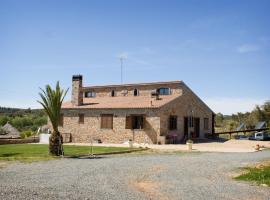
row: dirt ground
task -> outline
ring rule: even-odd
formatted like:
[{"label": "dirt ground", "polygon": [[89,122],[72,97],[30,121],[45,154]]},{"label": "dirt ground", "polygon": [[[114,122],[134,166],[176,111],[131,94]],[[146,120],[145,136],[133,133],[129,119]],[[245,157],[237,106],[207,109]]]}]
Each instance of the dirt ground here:
[{"label": "dirt ground", "polygon": [[[206,140],[198,143],[194,143],[192,147],[193,151],[210,152],[256,152],[255,147],[258,143],[262,149],[269,148],[270,148],[270,141],[264,141],[242,140],[230,140],[222,142],[213,140]],[[157,150],[172,151],[184,151],[188,150],[187,145],[185,144],[171,144],[161,145],[139,144],[134,144],[134,147],[146,147]],[[104,143],[100,144],[94,144],[94,146],[103,146],[128,147],[128,145],[126,144],[107,144]],[[91,145],[88,143],[72,143],[68,145]]]}]

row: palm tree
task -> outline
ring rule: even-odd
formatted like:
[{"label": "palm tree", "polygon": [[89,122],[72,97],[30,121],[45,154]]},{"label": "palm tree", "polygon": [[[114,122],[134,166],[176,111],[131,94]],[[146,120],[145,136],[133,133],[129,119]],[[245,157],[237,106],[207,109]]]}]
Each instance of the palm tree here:
[{"label": "palm tree", "polygon": [[62,137],[58,129],[59,124],[60,120],[61,110],[61,106],[65,96],[66,96],[68,89],[66,90],[61,89],[58,80],[55,90],[54,90],[49,86],[51,85],[46,85],[45,89],[40,88],[42,92],[39,93],[40,97],[41,97],[42,101],[37,101],[41,104],[45,111],[48,116],[52,126],[53,130],[49,140],[49,150],[52,155],[56,155],[58,156],[63,154],[62,141],[63,143]]}]

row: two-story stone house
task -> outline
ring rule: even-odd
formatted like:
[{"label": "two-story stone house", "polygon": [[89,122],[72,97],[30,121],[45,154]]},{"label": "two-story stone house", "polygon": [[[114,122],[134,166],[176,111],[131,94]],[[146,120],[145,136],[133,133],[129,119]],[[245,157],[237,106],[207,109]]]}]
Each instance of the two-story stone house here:
[{"label": "two-story stone house", "polygon": [[84,143],[92,141],[97,141],[107,143],[122,143],[131,140],[138,143],[158,143],[162,144],[174,142],[177,143],[183,141],[187,138],[189,131],[193,138],[204,138],[206,134],[210,134],[214,132],[213,128],[214,114],[208,106],[198,97],[197,97],[185,83],[181,81],[159,82],[149,83],[129,84],[98,86],[93,86],[87,87],[83,86],[81,74],[72,77],[72,97],[71,101],[63,103],[62,108],[61,122],[59,129],[61,133],[70,133],[72,137],[72,142],[80,142]]}]

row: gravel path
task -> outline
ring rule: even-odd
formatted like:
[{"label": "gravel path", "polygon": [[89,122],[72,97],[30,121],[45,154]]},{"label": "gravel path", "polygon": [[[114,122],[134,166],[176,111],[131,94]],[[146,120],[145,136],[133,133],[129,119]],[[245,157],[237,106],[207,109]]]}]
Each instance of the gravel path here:
[{"label": "gravel path", "polygon": [[66,159],[26,164],[19,163],[0,169],[0,199],[103,199],[113,200],[130,199],[159,199],[163,200],[174,199],[205,199],[209,200],[214,199],[270,199],[270,189],[265,187],[261,187],[247,183],[234,181],[231,177],[238,167],[242,167],[255,162],[263,160],[270,159],[270,151],[264,151],[255,153],[198,153],[134,155],[126,155],[105,157],[98,159]]}]

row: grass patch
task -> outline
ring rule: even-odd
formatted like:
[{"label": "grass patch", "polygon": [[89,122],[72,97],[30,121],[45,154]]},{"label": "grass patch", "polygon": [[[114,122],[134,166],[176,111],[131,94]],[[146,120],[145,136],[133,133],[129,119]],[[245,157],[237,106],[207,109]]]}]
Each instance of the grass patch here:
[{"label": "grass patch", "polygon": [[247,181],[256,182],[254,183],[260,184],[258,185],[264,184],[268,186],[270,186],[270,164],[267,165],[263,165],[258,167],[252,167],[244,168],[245,171],[246,172],[241,175],[237,177],[235,177],[236,180]]},{"label": "grass patch", "polygon": [[[58,157],[51,156],[48,151],[49,147],[45,144],[11,144],[9,145],[0,145],[0,160],[9,161],[16,161],[29,162],[47,160],[57,159]],[[91,147],[89,146],[78,146],[64,145],[64,148],[65,156],[72,156],[85,155],[90,153],[91,151]],[[119,151],[125,151],[130,150],[129,148],[121,147],[93,147],[93,153],[96,154],[107,153]]]}]

